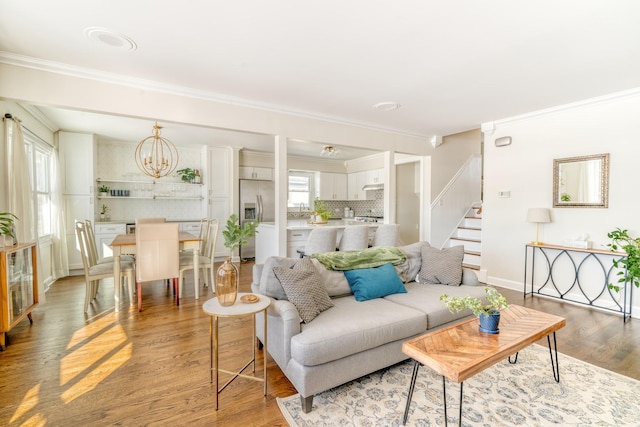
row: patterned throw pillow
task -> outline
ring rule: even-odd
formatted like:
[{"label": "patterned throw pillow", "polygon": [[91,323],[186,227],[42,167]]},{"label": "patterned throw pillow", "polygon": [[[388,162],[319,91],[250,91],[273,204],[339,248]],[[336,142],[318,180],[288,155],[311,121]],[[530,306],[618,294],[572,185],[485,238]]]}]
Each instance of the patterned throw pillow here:
[{"label": "patterned throw pillow", "polygon": [[441,250],[430,246],[423,246],[421,250],[422,256],[422,262],[421,269],[418,276],[420,283],[433,284],[443,284],[455,286],[460,286],[462,279],[462,263],[464,255],[464,246],[458,246],[446,248]]},{"label": "patterned throw pillow", "polygon": [[293,268],[279,267],[274,267],[273,271],[280,282],[286,294],[289,301],[296,307],[301,318],[305,323],[309,323],[319,314],[334,305],[327,293],[326,289],[322,285],[320,277],[309,258],[303,258],[294,265]]}]

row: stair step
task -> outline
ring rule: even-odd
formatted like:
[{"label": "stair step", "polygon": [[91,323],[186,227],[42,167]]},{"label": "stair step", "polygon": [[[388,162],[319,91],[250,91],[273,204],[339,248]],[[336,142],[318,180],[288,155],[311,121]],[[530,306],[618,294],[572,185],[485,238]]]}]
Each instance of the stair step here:
[{"label": "stair step", "polygon": [[471,230],[477,231],[481,231],[481,227],[476,227],[462,226],[458,226],[458,229]]},{"label": "stair step", "polygon": [[450,240],[454,240],[465,241],[475,243],[481,243],[481,240],[477,239],[473,239],[457,237],[451,237]]},{"label": "stair step", "polygon": [[474,251],[466,250],[465,249],[464,254],[471,255],[480,256],[481,254],[481,252],[479,251]]},{"label": "stair step", "polygon": [[463,262],[462,266],[469,269],[476,270],[480,270],[480,266],[477,265],[465,264]]}]

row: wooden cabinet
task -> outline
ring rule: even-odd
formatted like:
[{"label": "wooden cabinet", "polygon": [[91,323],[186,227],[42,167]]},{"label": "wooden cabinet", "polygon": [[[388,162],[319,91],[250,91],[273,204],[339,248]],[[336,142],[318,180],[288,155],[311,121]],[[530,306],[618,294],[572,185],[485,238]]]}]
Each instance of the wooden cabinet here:
[{"label": "wooden cabinet", "polygon": [[347,174],[335,173],[319,172],[317,182],[317,193],[320,200],[348,200],[347,193]]},{"label": "wooden cabinet", "polygon": [[239,166],[239,178],[242,179],[266,180],[273,181],[273,169],[261,167],[257,167]]},{"label": "wooden cabinet", "polygon": [[37,272],[36,263],[36,243],[28,243],[2,248],[0,252],[0,350],[5,348],[5,334],[27,316],[32,324],[31,312],[38,304]]}]

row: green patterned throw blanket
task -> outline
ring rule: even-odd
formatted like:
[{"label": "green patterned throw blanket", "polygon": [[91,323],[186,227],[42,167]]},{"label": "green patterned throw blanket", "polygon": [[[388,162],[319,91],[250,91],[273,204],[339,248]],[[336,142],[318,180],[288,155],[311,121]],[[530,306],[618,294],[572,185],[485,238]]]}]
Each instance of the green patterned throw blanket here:
[{"label": "green patterned throw blanket", "polygon": [[369,268],[381,266],[390,262],[394,265],[400,264],[406,260],[406,256],[404,252],[396,247],[386,246],[381,246],[361,250],[339,251],[335,252],[317,253],[310,256],[316,259],[328,269],[333,270],[343,271],[355,269]]}]

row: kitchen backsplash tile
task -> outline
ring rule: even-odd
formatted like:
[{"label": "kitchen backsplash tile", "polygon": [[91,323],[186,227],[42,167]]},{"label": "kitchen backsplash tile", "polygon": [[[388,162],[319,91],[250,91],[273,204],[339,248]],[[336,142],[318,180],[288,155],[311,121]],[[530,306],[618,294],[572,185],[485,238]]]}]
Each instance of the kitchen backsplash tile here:
[{"label": "kitchen backsplash tile", "polygon": [[[384,212],[384,190],[377,190],[369,192],[373,194],[372,200],[342,201],[324,200],[325,204],[330,211],[334,212],[335,217],[343,217],[345,207],[351,208],[354,212],[354,216],[383,216]],[[301,218],[305,218],[310,215],[310,211],[308,210],[305,212],[289,212],[288,217],[292,219]]]}]

